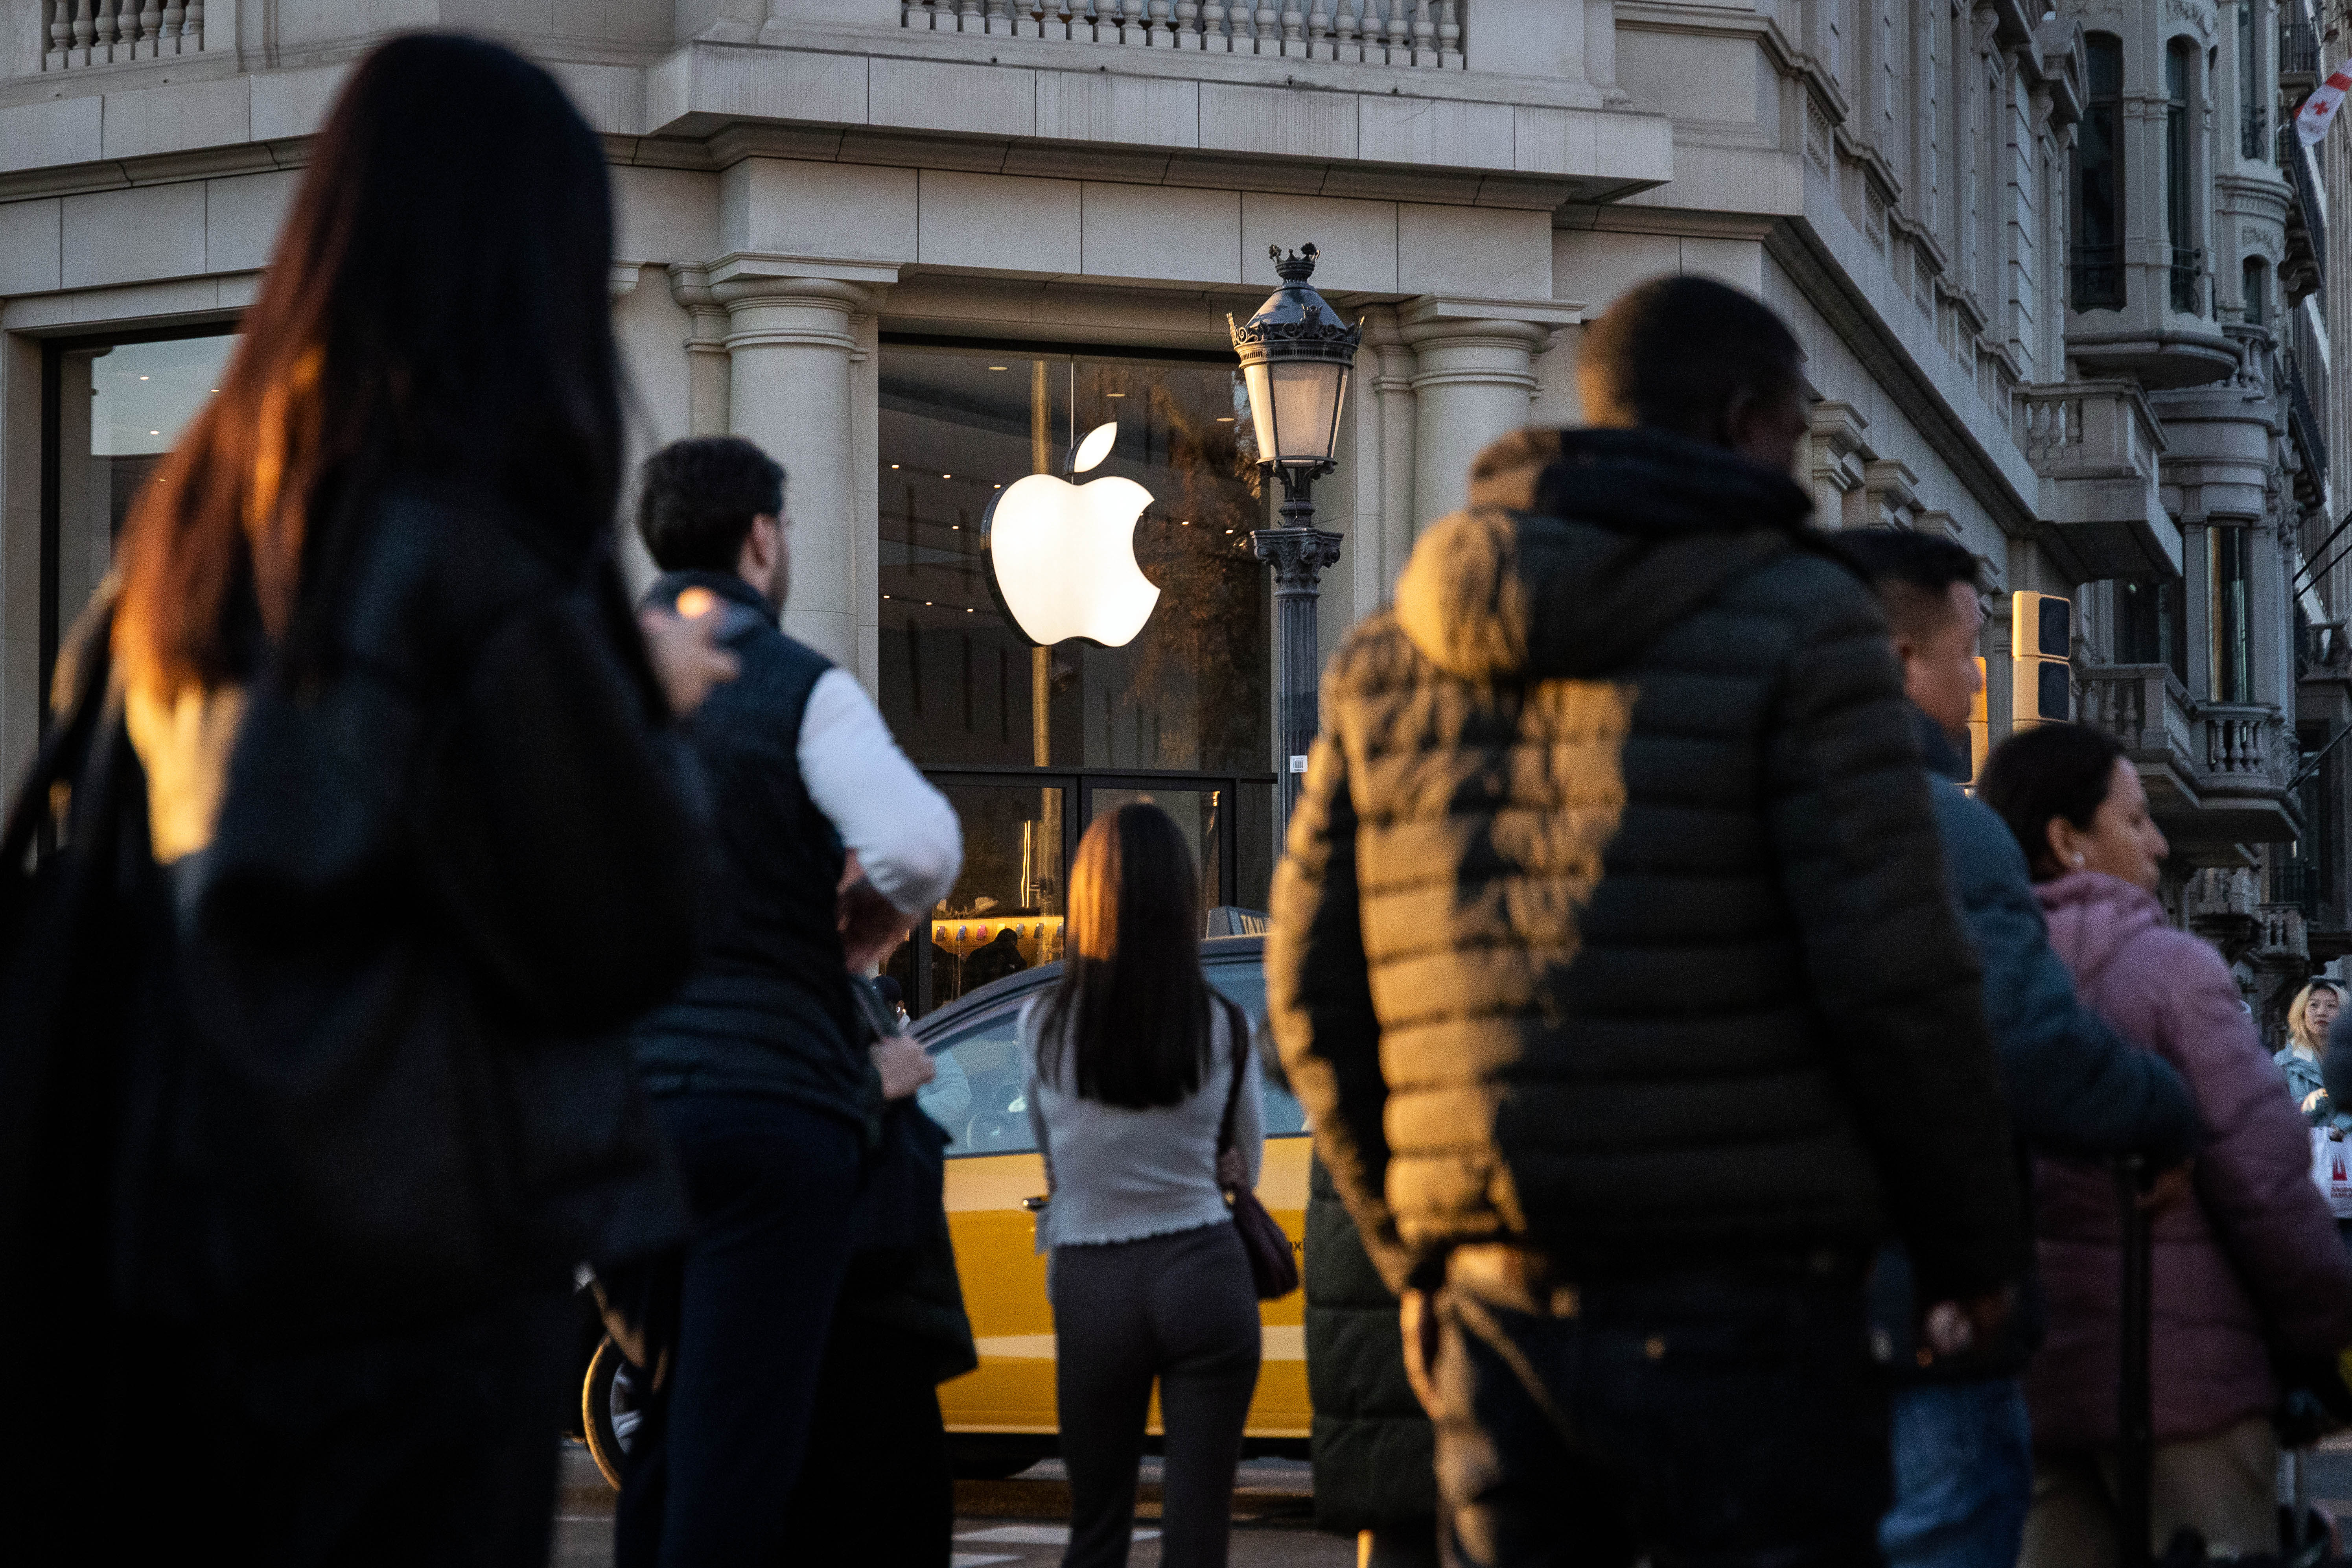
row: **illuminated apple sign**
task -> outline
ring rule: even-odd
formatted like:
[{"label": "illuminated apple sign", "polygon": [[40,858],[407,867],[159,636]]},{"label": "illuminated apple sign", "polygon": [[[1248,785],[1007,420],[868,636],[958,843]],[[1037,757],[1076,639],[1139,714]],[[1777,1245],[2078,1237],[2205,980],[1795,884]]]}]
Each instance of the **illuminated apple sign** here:
[{"label": "illuminated apple sign", "polygon": [[[1140,572],[1132,548],[1135,525],[1155,498],[1140,485],[1122,478],[1102,478],[1078,486],[1049,474],[1034,474],[1013,482],[994,500],[988,521],[989,547],[999,592],[1018,626],[1032,641],[1045,646],[1078,638],[1112,647],[1124,646],[1138,635],[1155,607],[1160,591]],[[1070,465],[1073,473],[1090,470],[1107,458],[1118,433],[1115,422],[1097,426],[1078,447]]]}]

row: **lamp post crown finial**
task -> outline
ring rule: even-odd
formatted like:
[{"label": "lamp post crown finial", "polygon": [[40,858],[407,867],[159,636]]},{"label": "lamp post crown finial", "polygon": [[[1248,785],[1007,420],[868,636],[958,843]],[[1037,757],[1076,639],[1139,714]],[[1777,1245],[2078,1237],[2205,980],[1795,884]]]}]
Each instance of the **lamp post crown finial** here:
[{"label": "lamp post crown finial", "polygon": [[1279,246],[1269,246],[1268,257],[1276,262],[1278,275],[1286,283],[1304,282],[1311,277],[1319,254],[1316,246],[1310,242],[1303,246],[1298,252],[1286,254]]}]

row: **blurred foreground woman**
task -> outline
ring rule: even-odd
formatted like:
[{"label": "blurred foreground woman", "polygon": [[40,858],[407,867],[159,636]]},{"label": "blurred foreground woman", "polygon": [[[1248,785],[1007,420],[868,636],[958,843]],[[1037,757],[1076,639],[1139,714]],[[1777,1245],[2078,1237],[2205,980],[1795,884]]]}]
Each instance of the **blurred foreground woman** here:
[{"label": "blurred foreground woman", "polygon": [[[601,147],[547,74],[492,44],[422,35],[386,44],[359,66],[320,136],[227,377],[129,518],[118,601],[86,616],[59,681],[62,708],[101,702],[65,826],[77,870],[105,887],[83,902],[37,1117],[38,1147],[0,1192],[10,1284],[0,1329],[47,1365],[0,1480],[12,1517],[71,1518],[73,1561],[140,1560],[161,1545],[221,1544],[248,1563],[530,1563],[545,1558],[564,1385],[570,1266],[664,1245],[676,1235],[672,1194],[614,1028],[665,994],[690,960],[698,836],[664,728],[726,665],[675,619],[638,634],[610,553],[622,426],[606,296],[611,221]],[[43,1046],[19,1015],[4,1039],[12,1068]]]}]

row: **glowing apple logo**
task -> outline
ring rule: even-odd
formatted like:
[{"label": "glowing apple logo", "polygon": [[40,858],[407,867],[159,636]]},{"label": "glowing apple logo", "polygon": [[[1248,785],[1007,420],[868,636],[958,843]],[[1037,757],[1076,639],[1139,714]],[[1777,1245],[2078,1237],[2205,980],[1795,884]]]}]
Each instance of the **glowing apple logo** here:
[{"label": "glowing apple logo", "polygon": [[[1027,637],[1043,646],[1077,638],[1116,648],[1134,639],[1155,608],[1160,591],[1140,572],[1133,552],[1135,524],[1155,498],[1140,485],[1121,478],[1103,478],[1078,486],[1049,474],[1034,474],[1014,482],[995,498],[984,521],[996,583],[1006,607]],[[1091,470],[1108,455],[1118,427],[1115,422],[1097,426],[1078,447],[1069,466],[1072,473]]]}]

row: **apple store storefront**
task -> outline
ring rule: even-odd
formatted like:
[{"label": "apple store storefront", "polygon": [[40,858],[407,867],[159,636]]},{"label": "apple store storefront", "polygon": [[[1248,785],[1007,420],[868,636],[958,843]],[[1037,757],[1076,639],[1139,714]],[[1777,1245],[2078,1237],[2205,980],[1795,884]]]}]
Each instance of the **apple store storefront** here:
[{"label": "apple store storefront", "polygon": [[[1065,868],[1087,822],[1128,801],[1152,799],[1171,812],[1196,851],[1202,907],[1265,908],[1274,846],[1268,569],[1252,556],[1247,537],[1265,515],[1250,423],[1231,353],[1142,353],[885,336],[877,369],[879,701],[899,742],[956,805],[966,835],[966,869],[951,895],[892,961],[912,1009],[922,1011],[1061,952]],[[44,687],[64,630],[104,574],[131,498],[215,388],[236,338],[232,323],[46,344],[39,674]],[[1002,582],[988,544],[992,522],[1026,545],[1025,568]]]},{"label": "apple store storefront", "polygon": [[[1265,513],[1251,427],[1231,354],[1137,354],[884,335],[878,374],[879,701],[898,741],[958,808],[965,832],[966,868],[951,895],[891,964],[918,1013],[1061,952],[1065,869],[1088,821],[1129,801],[1155,801],[1173,816],[1199,860],[1202,905],[1264,909],[1272,867],[1270,575],[1248,548]],[[1132,556],[1118,544],[1131,520]]]}]

